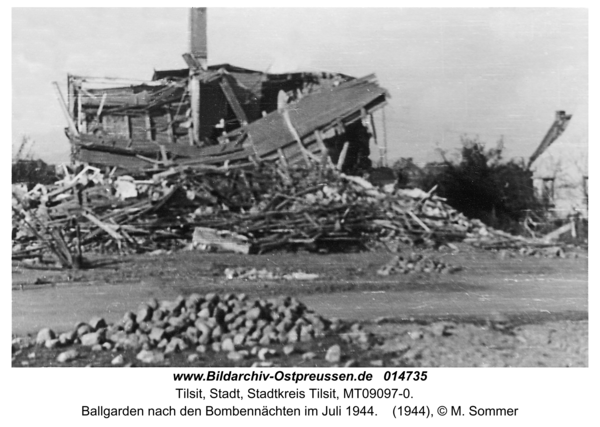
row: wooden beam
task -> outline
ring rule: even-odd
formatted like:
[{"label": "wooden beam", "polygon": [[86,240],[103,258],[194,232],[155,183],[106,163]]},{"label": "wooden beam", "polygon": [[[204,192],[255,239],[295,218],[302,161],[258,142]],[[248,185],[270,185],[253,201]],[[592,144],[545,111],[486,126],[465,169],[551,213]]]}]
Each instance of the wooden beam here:
[{"label": "wooden beam", "polygon": [[129,115],[126,115],[124,116],[126,129],[127,137],[127,138],[131,139],[132,138],[131,123]]},{"label": "wooden beam", "polygon": [[281,148],[277,150],[278,154],[282,164],[287,168],[289,166],[286,158],[282,149]]},{"label": "wooden beam", "polygon": [[328,165],[333,168],[334,166],[330,156],[329,151],[327,147],[324,143],[322,136],[321,131],[317,130],[313,133],[317,142],[317,143],[321,150],[321,157],[320,162],[323,168]]},{"label": "wooden beam", "polygon": [[81,92],[82,92],[87,96],[95,100],[97,100],[97,96],[96,96],[87,90],[85,88],[81,87]]},{"label": "wooden beam", "polygon": [[318,163],[320,163],[321,159],[316,155],[305,147],[305,152],[308,157],[314,161]]},{"label": "wooden beam", "polygon": [[388,150],[387,137],[386,120],[385,109],[382,109],[383,132],[384,148],[383,162],[383,166],[387,166],[387,154]]},{"label": "wooden beam", "polygon": [[81,131],[82,133],[82,104],[81,93],[78,93],[77,96],[77,127],[80,133]]},{"label": "wooden beam", "polygon": [[256,203],[256,199],[253,190],[252,192],[252,187],[243,169],[240,171],[240,175],[243,181],[247,188],[249,193],[252,200],[252,201]]},{"label": "wooden beam", "polygon": [[573,232],[575,223],[572,221],[543,236],[542,239],[548,242],[554,239],[556,239],[561,235],[569,231]]},{"label": "wooden beam", "polygon": [[104,223],[92,214],[88,212],[83,212],[82,215],[84,217],[106,232],[108,234],[116,240],[121,240],[123,237],[117,232],[118,226]]},{"label": "wooden beam", "polygon": [[193,69],[202,68],[202,63],[189,53],[186,53],[182,55],[184,60],[188,66],[188,68]]},{"label": "wooden beam", "polygon": [[290,133],[292,134],[297,143],[304,158],[306,165],[309,166],[310,162],[308,154],[306,149],[302,143],[301,139],[298,133],[291,122],[289,115],[289,110],[285,109],[282,113],[282,115]]},{"label": "wooden beam", "polygon": [[75,117],[76,113],[75,87],[74,80],[73,82],[73,77],[69,73],[68,78],[68,110],[71,117],[71,118]]},{"label": "wooden beam", "polygon": [[572,115],[568,115],[563,111],[557,111],[555,120],[538,147],[536,149],[529,159],[527,165],[527,169],[529,170],[536,159],[544,153],[550,146],[564,131],[569,123],[571,119]]},{"label": "wooden beam", "polygon": [[102,127],[104,131],[104,132],[108,132],[108,123],[107,116],[102,116],[101,119],[102,123]]},{"label": "wooden beam", "polygon": [[369,129],[372,135],[377,152],[377,156],[379,157],[379,163],[378,165],[379,167],[383,166],[383,151],[379,145],[377,137],[377,133],[375,125],[374,120],[373,114],[369,114]]},{"label": "wooden beam", "polygon": [[242,126],[248,124],[248,120],[246,115],[233,90],[230,81],[230,77],[227,75],[223,75],[221,78],[219,83],[229,103],[233,110],[236,117]]},{"label": "wooden beam", "polygon": [[424,224],[411,210],[407,210],[407,212],[415,222],[421,226],[426,232],[430,233],[431,231],[428,226]]},{"label": "wooden beam", "polygon": [[101,100],[96,116],[97,116],[97,119],[99,119],[103,109],[105,102],[107,98],[107,93],[104,93]]},{"label": "wooden beam", "polygon": [[190,98],[192,114],[192,121],[193,125],[192,140],[190,140],[190,145],[194,145],[196,142],[199,146],[200,138],[200,128],[201,124],[200,115],[200,80],[198,76],[190,69],[190,80],[189,82]]},{"label": "wooden beam", "polygon": [[56,95],[66,120],[67,120],[68,125],[70,132],[74,135],[78,137],[79,133],[74,123],[73,118],[69,112],[68,107],[63,97],[57,82],[53,82],[55,89]]},{"label": "wooden beam", "polygon": [[[170,144],[175,142],[172,120],[173,121],[170,109],[168,106],[166,109],[167,128],[166,130],[169,140]],[[193,141],[193,136],[191,141],[192,143]]]},{"label": "wooden beam", "polygon": [[160,145],[159,147],[161,155],[162,161],[162,163],[166,166],[170,165],[172,162],[168,158],[165,146],[164,145]]},{"label": "wooden beam", "polygon": [[319,130],[316,130],[314,133],[315,138],[322,152],[328,152],[327,148],[323,141],[322,136]]},{"label": "wooden beam", "polygon": [[327,151],[323,151],[321,161],[321,166],[324,170],[326,167],[327,166],[333,166],[332,161]]},{"label": "wooden beam", "polygon": [[146,113],[145,116],[145,127],[147,140],[151,141],[153,140],[152,135],[152,130],[151,119],[149,113]]},{"label": "wooden beam", "polygon": [[345,142],[341,151],[336,167],[338,170],[342,170],[345,160],[349,146],[349,142]]}]

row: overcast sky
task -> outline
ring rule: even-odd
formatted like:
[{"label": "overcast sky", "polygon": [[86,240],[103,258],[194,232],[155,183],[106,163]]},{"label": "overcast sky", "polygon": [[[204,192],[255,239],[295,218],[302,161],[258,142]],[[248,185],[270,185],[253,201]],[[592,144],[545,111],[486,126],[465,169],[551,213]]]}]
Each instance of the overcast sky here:
[{"label": "overcast sky", "polygon": [[[450,150],[459,147],[461,134],[476,135],[491,147],[502,135],[508,157],[527,157],[533,152],[552,123],[556,110],[565,110],[574,116],[567,130],[550,150],[555,157],[581,158],[587,154],[588,99],[588,14],[586,9],[401,9],[230,9],[208,8],[208,46],[209,64],[228,63],[253,69],[269,71],[324,70],[337,71],[359,77],[374,72],[392,97],[386,111],[386,129],[390,158],[412,157],[419,162],[436,159],[435,147]],[[51,86],[51,81],[59,81],[65,91],[67,73],[149,79],[154,69],[185,68],[182,53],[187,51],[188,9],[98,9],[13,9],[12,76],[13,98],[13,147],[25,133],[36,140],[36,154],[50,162],[68,160],[69,145],[63,131],[66,124]]]}]

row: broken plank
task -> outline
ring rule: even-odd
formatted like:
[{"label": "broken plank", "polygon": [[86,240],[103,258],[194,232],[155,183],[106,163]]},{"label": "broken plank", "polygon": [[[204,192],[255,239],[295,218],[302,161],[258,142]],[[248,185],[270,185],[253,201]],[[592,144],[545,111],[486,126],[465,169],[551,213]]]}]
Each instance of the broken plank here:
[{"label": "broken plank", "polygon": [[81,127],[83,127],[83,122],[82,118],[83,114],[82,109],[82,100],[81,93],[78,93],[77,96],[77,127],[78,131],[85,133],[85,130]]},{"label": "broken plank", "polygon": [[408,210],[407,212],[415,222],[421,226],[427,233],[431,232],[431,229],[425,225],[425,223],[418,218],[412,211]]},{"label": "broken plank", "polygon": [[131,121],[129,115],[125,115],[124,117],[126,130],[127,138],[131,139],[132,137],[131,125]]},{"label": "broken plank", "polygon": [[369,117],[368,126],[373,139],[374,145],[376,147],[377,155],[378,159],[379,157],[379,161],[378,163],[379,167],[382,167],[384,162],[383,155],[383,151],[379,144],[377,136],[377,131],[375,125],[373,114],[369,114]]},{"label": "broken plank", "polygon": [[345,142],[341,151],[336,167],[338,170],[342,170],[345,160],[349,146],[349,142]]},{"label": "broken plank", "polygon": [[102,113],[103,108],[107,98],[107,93],[104,93],[101,100],[99,107],[96,114],[97,119],[99,119]]},{"label": "broken plank", "polygon": [[146,113],[145,116],[145,123],[146,137],[148,141],[152,141],[153,140],[152,135],[152,130],[151,119],[149,113]]},{"label": "broken plank", "polygon": [[286,158],[282,149],[280,147],[277,151],[279,158],[282,164],[285,168],[288,168],[289,166]]},{"label": "broken plank", "polygon": [[221,78],[219,83],[227,100],[240,124],[243,126],[247,125],[248,121],[247,117],[232,88],[230,81],[230,77],[227,75],[223,75]]},{"label": "broken plank", "polygon": [[326,152],[328,151],[326,146],[323,141],[321,133],[319,130],[315,130],[314,135],[317,142],[322,152]]},{"label": "broken plank", "polygon": [[542,239],[547,242],[556,239],[561,235],[569,231],[573,232],[573,230],[575,226],[574,222],[570,222],[566,224],[549,233],[545,235]]},{"label": "broken plank", "polygon": [[103,230],[112,237],[117,240],[122,240],[122,236],[114,230],[119,226],[113,226],[104,223],[92,214],[88,212],[83,212],[82,215],[83,216]]},{"label": "broken plank", "polygon": [[55,89],[56,95],[66,120],[67,120],[68,126],[71,133],[77,136],[80,135],[76,127],[72,117],[65,102],[57,82],[53,82]]},{"label": "broken plank", "polygon": [[200,101],[201,103],[200,95],[200,78],[192,72],[191,73],[189,80],[190,104],[191,102],[192,120],[193,124],[192,127],[192,131],[190,141],[190,145],[194,145],[194,143],[200,144],[200,128],[201,124],[200,111]]},{"label": "broken plank", "polygon": [[166,109],[167,128],[166,130],[168,137],[170,143],[174,143],[174,136],[173,125],[172,123],[173,121],[171,112],[169,108]]},{"label": "broken plank", "polygon": [[309,166],[310,164],[309,157],[306,149],[302,143],[301,139],[298,133],[291,122],[289,114],[289,110],[285,109],[282,113],[285,123],[288,129],[294,138],[299,147],[302,154],[304,158],[306,165]]}]

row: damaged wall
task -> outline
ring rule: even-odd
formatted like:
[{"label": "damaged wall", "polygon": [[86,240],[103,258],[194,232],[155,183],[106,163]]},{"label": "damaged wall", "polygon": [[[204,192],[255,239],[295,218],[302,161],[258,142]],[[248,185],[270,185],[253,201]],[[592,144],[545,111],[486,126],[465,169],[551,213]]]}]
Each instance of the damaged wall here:
[{"label": "damaged wall", "polygon": [[[185,70],[154,72],[155,81],[127,86],[112,82],[113,86],[98,88],[99,80],[73,76],[69,77],[69,107],[78,135],[70,131],[74,158],[87,163],[108,166],[115,165],[125,169],[163,166],[186,160],[212,163],[248,161],[252,155],[262,159],[281,159],[288,163],[320,161],[323,153],[328,150],[331,158],[344,171],[370,168],[368,159],[370,134],[362,123],[374,111],[386,104],[387,92],[378,86],[373,75],[358,79],[334,73],[299,73],[272,75],[225,65],[195,71],[200,77],[199,140],[194,135],[193,110],[190,103],[189,76],[183,76]],[[220,146],[217,150],[206,150],[211,146]]]}]

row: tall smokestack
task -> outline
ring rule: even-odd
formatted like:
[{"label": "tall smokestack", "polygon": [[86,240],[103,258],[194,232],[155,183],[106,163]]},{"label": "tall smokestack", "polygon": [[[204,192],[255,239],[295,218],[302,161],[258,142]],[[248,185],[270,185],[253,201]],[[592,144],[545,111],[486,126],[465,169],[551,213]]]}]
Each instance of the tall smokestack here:
[{"label": "tall smokestack", "polygon": [[203,68],[206,68],[207,60],[207,8],[190,8],[190,35],[189,39],[190,43],[189,51],[192,56],[201,64]]},{"label": "tall smokestack", "polygon": [[207,21],[206,8],[190,8],[190,16],[189,41],[190,39],[189,53],[184,54],[183,56],[189,67],[190,75],[189,84],[190,102],[192,113],[192,127],[190,130],[190,145],[201,144],[200,137],[201,122],[200,111],[201,94],[200,87],[200,75],[207,67]]}]

